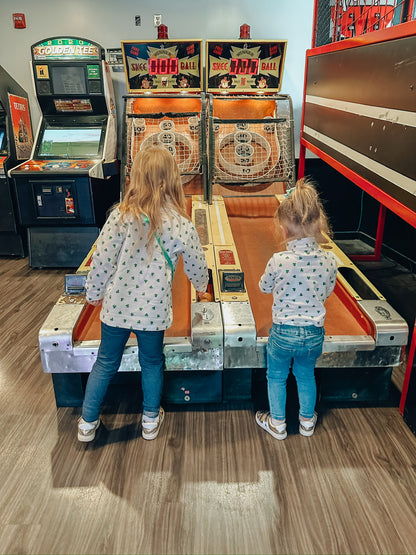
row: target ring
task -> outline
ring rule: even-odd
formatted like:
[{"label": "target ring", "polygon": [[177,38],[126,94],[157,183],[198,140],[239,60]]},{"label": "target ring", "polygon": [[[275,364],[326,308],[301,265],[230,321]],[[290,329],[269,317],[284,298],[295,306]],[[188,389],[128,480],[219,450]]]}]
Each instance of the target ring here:
[{"label": "target ring", "polygon": [[164,131],[160,133],[154,133],[148,136],[141,144],[140,149],[141,150],[150,146],[158,145],[167,148],[175,158],[176,161],[181,172],[185,172],[189,171],[195,167],[195,163],[193,154],[193,142],[189,137],[181,133],[174,131]]},{"label": "target ring", "polygon": [[[251,131],[247,134],[247,130],[239,130],[245,132],[245,135],[251,135],[250,143],[237,140],[240,136],[238,134],[230,133],[223,137],[219,144],[218,153],[218,157],[219,167],[225,172],[239,176],[254,176],[263,172],[268,167],[272,150],[270,143],[264,137],[258,133]],[[241,147],[250,147],[249,149]],[[238,153],[239,150],[244,152]]]}]

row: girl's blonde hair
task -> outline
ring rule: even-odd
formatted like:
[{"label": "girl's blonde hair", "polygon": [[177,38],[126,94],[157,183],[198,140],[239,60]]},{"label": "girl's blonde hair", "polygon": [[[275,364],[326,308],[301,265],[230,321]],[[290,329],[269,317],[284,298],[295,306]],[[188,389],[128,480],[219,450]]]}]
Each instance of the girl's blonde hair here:
[{"label": "girl's blonde hair", "polygon": [[329,224],[324,210],[313,182],[310,178],[303,177],[297,181],[295,187],[287,193],[287,197],[280,203],[275,215],[277,221],[287,232],[286,241],[308,237],[314,237],[318,243],[327,242],[327,238],[324,234],[331,236]]},{"label": "girl's blonde hair", "polygon": [[162,212],[169,214],[174,211],[187,218],[185,197],[178,167],[174,158],[168,150],[163,147],[155,146],[150,146],[139,151],[134,160],[131,168],[130,181],[127,191],[119,206],[122,220],[129,214],[138,220],[140,227],[143,222],[143,215],[149,219],[149,228],[147,246],[152,245],[156,233],[162,231]]}]

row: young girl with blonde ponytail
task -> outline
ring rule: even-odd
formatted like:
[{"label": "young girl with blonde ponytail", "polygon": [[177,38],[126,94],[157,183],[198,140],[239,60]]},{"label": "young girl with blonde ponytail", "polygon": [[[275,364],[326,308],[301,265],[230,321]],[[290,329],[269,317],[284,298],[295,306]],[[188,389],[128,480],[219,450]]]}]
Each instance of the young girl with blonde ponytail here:
[{"label": "young girl with blonde ponytail", "polygon": [[142,149],[133,161],[129,187],[122,202],[112,211],[99,236],[86,284],[87,300],[92,305],[101,305],[101,342],[96,361],[88,379],[81,417],[78,422],[78,440],[84,442],[92,441],[100,424],[99,413],[101,404],[110,382],[120,365],[125,345],[132,331],[136,335],[138,343],[138,355],[141,368],[143,399],[142,434],[144,439],[152,440],[158,435],[165,413],[160,406],[164,367],[163,348],[164,330],[172,325],[172,279],[178,260],[182,254],[185,272],[197,291],[205,292],[208,281],[208,274],[205,256],[196,230],[186,213],[185,198],[177,165],[173,157],[167,149],[155,146]]},{"label": "young girl with blonde ponytail", "polygon": [[326,313],[324,302],[334,289],[336,279],[337,265],[334,254],[319,247],[319,242],[326,242],[325,233],[329,233],[328,222],[316,190],[311,181],[302,177],[288,193],[277,209],[275,217],[286,244],[286,250],[274,254],[268,263],[258,285],[263,293],[273,293],[273,305],[272,310],[273,322],[267,346],[267,380],[270,411],[257,411],[256,416],[257,424],[278,440],[287,438],[286,421],[286,384],[291,365],[297,384],[299,400],[299,433],[304,436],[310,436],[314,433],[317,416],[315,411],[316,395],[315,364],[322,352],[325,331],[323,327]]}]

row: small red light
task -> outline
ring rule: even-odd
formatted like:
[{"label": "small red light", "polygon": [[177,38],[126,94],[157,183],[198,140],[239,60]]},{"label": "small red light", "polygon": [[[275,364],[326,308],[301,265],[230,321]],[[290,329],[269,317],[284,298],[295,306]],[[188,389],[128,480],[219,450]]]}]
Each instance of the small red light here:
[{"label": "small red light", "polygon": [[250,39],[250,27],[248,24],[244,24],[240,26],[240,39]]},{"label": "small red light", "polygon": [[158,26],[158,39],[168,39],[168,28],[166,25],[162,24]]}]

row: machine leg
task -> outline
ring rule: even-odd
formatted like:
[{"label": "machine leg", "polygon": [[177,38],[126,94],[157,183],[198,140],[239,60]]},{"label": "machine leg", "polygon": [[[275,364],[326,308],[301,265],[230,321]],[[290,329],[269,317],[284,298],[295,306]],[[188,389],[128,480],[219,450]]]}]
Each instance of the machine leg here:
[{"label": "machine leg", "polygon": [[381,253],[384,231],[386,211],[386,207],[380,204],[378,221],[376,237],[374,254],[370,255],[350,255],[351,260],[366,261],[380,261]]},{"label": "machine leg", "polygon": [[298,167],[298,179],[304,177],[305,173],[305,160],[306,150],[305,146],[301,144],[300,147],[300,153]]},{"label": "machine leg", "polygon": [[68,374],[52,374],[52,376],[56,403],[57,407],[78,407],[82,406],[84,395],[84,391],[82,374],[78,373]]}]

